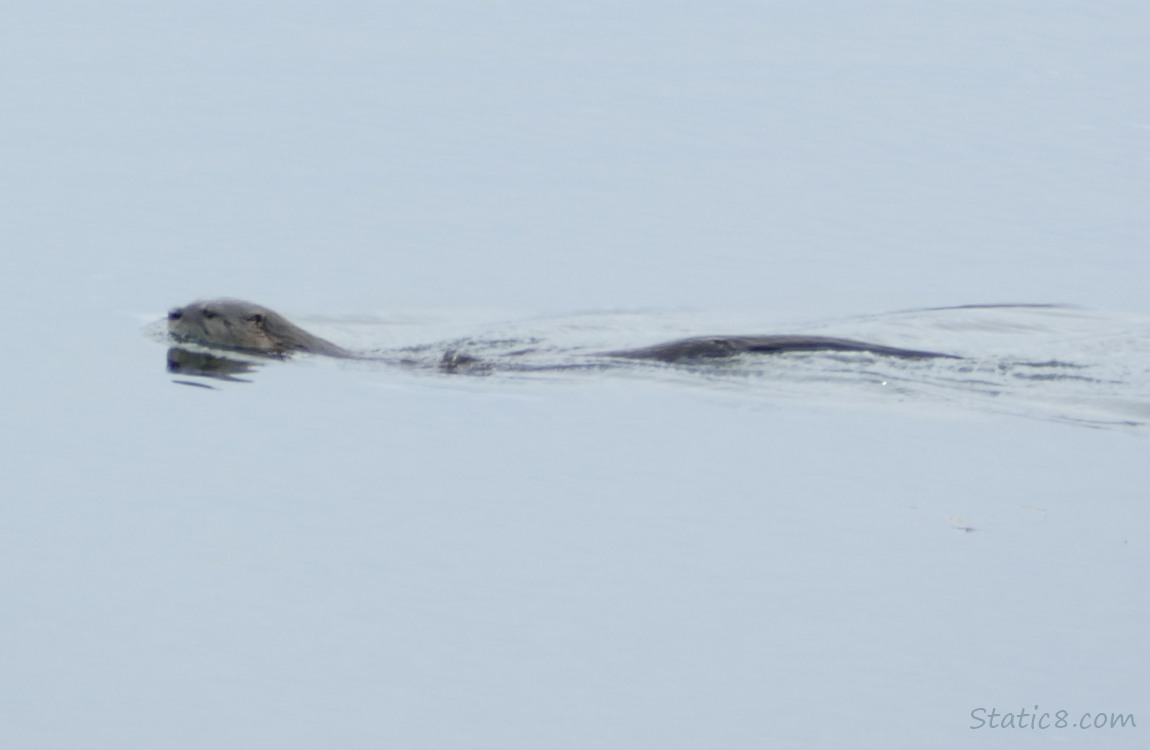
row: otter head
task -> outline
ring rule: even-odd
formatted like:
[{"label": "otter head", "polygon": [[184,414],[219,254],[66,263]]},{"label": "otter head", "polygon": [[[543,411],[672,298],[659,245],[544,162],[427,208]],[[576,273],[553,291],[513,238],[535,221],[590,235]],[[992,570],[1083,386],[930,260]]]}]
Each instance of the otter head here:
[{"label": "otter head", "polygon": [[168,331],[174,338],[213,347],[237,350],[273,356],[282,356],[295,352],[306,352],[336,357],[353,358],[355,354],[298,327],[279,314],[263,306],[235,299],[218,299],[194,302],[186,306],[172,309],[168,314]]},{"label": "otter head", "polygon": [[194,302],[183,307],[175,308],[168,313],[168,331],[177,339],[211,346],[271,354],[281,354],[291,348],[284,341],[269,333],[269,322],[278,317],[276,313],[259,305],[238,300],[221,299]]}]

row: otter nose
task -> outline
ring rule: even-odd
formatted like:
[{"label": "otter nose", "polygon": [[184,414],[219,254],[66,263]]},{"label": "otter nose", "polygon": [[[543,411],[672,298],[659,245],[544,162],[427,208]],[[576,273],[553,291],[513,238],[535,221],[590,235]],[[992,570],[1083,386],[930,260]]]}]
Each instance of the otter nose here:
[{"label": "otter nose", "polygon": [[167,316],[168,320],[172,321],[179,320],[182,316],[182,310],[178,309],[173,309],[169,311]]}]

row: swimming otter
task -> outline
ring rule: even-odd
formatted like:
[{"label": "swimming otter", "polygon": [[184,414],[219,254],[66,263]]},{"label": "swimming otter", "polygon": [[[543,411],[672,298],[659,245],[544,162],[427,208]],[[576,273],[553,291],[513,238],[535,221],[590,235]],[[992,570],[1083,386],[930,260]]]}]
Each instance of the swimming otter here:
[{"label": "swimming otter", "polygon": [[[356,358],[361,356],[307,332],[277,313],[260,305],[233,299],[206,300],[198,301],[168,312],[168,330],[177,340],[265,355],[282,357],[297,351],[344,358]],[[710,336],[687,338],[643,348],[602,353],[603,356],[662,361],[669,363],[734,356],[745,353],[778,353],[802,351],[838,351],[861,352],[910,359],[945,358],[958,359],[954,355],[906,349],[839,338],[791,335],[787,336]],[[459,355],[449,350],[446,357]]]},{"label": "swimming otter", "polygon": [[306,332],[276,312],[256,304],[234,299],[218,299],[206,301],[197,301],[170,311],[167,316],[169,333],[176,339],[216,347],[271,356],[282,357],[294,352],[306,352],[351,359],[357,355],[333,343]]}]

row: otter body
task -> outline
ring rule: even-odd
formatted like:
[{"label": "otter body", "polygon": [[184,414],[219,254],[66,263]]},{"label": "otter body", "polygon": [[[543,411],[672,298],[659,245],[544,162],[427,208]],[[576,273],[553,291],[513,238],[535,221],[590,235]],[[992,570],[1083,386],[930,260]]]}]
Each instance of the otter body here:
[{"label": "otter body", "polygon": [[167,315],[169,333],[178,340],[238,351],[280,357],[296,352],[312,353],[345,358],[356,357],[353,353],[333,343],[305,331],[274,311],[253,303],[231,299],[204,300],[171,310]]},{"label": "otter body", "polygon": [[926,351],[906,349],[846,339],[815,336],[790,335],[786,336],[707,336],[687,338],[638,349],[610,352],[609,356],[663,361],[670,363],[700,359],[727,357],[748,353],[775,354],[789,352],[814,351],[832,351],[863,352],[907,359],[958,358],[952,355]]},{"label": "otter body", "polygon": [[[307,332],[272,310],[256,304],[234,299],[219,299],[196,302],[171,310],[168,315],[168,330],[177,340],[188,341],[208,346],[279,357],[301,352],[345,358],[355,358],[361,356]],[[736,336],[693,337],[642,348],[601,353],[605,356],[673,363],[727,357],[750,353],[772,354],[807,351],[834,351],[863,352],[906,359],[959,358],[948,354],[899,348],[846,339],[814,336]]]}]

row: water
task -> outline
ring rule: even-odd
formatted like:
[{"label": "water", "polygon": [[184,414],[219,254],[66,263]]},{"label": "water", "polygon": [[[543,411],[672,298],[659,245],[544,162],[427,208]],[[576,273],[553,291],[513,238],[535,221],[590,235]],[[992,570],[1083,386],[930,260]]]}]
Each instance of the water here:
[{"label": "water", "polygon": [[[532,3],[141,3],[7,3],[1,25],[0,301],[8,360],[0,403],[0,745],[19,748],[388,747],[1039,747],[1089,734],[1110,747],[1142,747],[1142,730],[972,730],[974,709],[1131,713],[1145,724],[1148,545],[1146,434],[1150,119],[1148,11],[1123,3],[585,3],[561,7]],[[428,345],[426,368],[308,358],[262,364],[229,380],[174,375],[152,327],[171,306],[218,295],[256,300],[345,345],[378,352]],[[450,376],[434,367],[434,353],[461,339],[498,363],[512,358],[509,342],[541,342],[526,359],[544,366],[688,335],[743,332],[833,335],[956,353],[965,360],[908,364],[860,355],[747,359],[712,369],[642,366]],[[952,308],[977,303],[1043,303],[1067,307]]]}]

